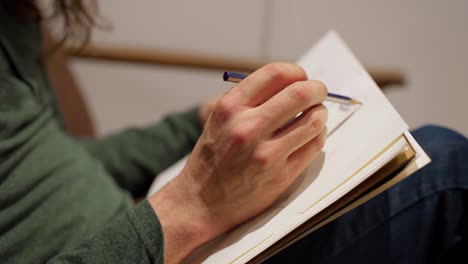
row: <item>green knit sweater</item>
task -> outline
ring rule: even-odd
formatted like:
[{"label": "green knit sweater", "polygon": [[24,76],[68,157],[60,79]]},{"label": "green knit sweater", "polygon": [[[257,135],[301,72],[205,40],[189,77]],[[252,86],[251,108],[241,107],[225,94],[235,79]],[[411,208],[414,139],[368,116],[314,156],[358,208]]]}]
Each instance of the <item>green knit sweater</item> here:
[{"label": "green knit sweater", "polygon": [[142,129],[130,129],[100,140],[83,141],[70,136],[64,131],[45,69],[41,62],[41,37],[38,25],[23,21],[9,15],[0,1],[0,263],[163,263],[163,235],[158,219],[146,199],[134,207],[131,194],[140,195],[145,192],[156,175],[191,150],[201,131],[196,108],[186,113],[173,115],[156,125]]}]

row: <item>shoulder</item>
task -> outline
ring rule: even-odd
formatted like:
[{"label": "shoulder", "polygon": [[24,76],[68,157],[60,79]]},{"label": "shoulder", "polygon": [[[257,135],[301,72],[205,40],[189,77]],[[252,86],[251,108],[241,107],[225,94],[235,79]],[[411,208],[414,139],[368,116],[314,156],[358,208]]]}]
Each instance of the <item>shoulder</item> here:
[{"label": "shoulder", "polygon": [[0,53],[0,125],[2,128],[0,132],[0,136],[11,130],[16,130],[20,127],[25,125],[25,122],[29,122],[37,115],[40,110],[40,106],[37,101],[31,88],[25,81],[19,78],[7,67],[5,65],[5,55]]},{"label": "shoulder", "polygon": [[0,129],[0,140],[4,140],[11,137],[24,129],[40,115],[42,109],[44,108],[39,99],[38,87],[40,79],[38,74],[40,66],[37,59],[42,49],[41,44],[39,26],[35,24],[23,22],[10,16],[6,13],[0,0]]}]

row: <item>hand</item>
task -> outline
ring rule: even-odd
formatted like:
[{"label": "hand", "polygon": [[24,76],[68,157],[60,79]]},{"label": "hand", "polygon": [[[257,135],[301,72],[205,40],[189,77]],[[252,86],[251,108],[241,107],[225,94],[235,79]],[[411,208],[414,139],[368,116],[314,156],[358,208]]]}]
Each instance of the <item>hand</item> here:
[{"label": "hand", "polygon": [[[325,124],[327,117],[327,110],[322,104],[327,94],[327,88],[319,81],[306,81],[306,73],[298,65],[277,63],[265,66],[249,76],[217,101],[202,134],[181,174],[158,193],[149,199],[161,222],[165,238],[165,257],[168,262],[179,261],[201,244],[210,240],[265,210],[290,186],[297,177],[318,154],[324,145],[326,134]],[[286,126],[281,127],[299,112],[304,112],[301,116]]]},{"label": "hand", "polygon": [[212,112],[217,101],[219,100],[220,96],[216,96],[216,97],[211,98],[203,103],[202,104],[200,107],[199,112],[199,119],[203,127],[205,125],[209,117]]}]

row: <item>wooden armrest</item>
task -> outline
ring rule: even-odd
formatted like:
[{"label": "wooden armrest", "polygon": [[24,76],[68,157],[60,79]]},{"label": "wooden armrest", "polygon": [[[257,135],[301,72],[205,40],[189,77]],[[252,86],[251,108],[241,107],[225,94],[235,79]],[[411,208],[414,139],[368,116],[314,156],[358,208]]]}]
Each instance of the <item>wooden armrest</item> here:
[{"label": "wooden armrest", "polygon": [[[73,49],[65,47],[65,52],[77,58],[112,61],[130,63],[134,63],[154,65],[163,65],[179,67],[198,68],[202,69],[223,71],[227,70],[231,71],[246,72],[246,73],[254,71],[269,62],[261,61],[200,54],[154,49],[123,47],[105,45],[89,44],[78,52]],[[378,86],[382,88],[391,85],[403,85],[405,82],[405,76],[401,71],[393,69],[369,67],[366,67],[369,73],[376,82]]]},{"label": "wooden armrest", "polygon": [[[58,50],[50,54],[45,54],[45,64],[47,68],[48,74],[58,100],[58,104],[62,114],[66,131],[74,136],[88,138],[92,138],[96,136],[96,133],[92,117],[85,99],[79,88],[79,83],[73,75],[68,66],[67,61],[68,57],[67,54],[59,50]],[[52,47],[53,43],[52,38],[46,29],[42,27],[44,38],[44,43],[47,51]]]}]

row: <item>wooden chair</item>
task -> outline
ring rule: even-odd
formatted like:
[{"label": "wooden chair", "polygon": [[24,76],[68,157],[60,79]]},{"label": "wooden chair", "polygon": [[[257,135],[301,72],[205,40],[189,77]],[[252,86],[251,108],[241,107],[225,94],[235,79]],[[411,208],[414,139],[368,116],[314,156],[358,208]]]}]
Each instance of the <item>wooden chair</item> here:
[{"label": "wooden chair", "polygon": [[[79,52],[66,47],[52,55],[47,60],[47,65],[52,83],[54,85],[59,101],[59,105],[64,116],[67,131],[73,135],[90,138],[96,136],[94,127],[91,116],[86,103],[80,92],[78,80],[76,80],[67,66],[67,62],[72,58],[78,59],[91,60],[112,61],[118,63],[143,64],[156,65],[164,65],[172,67],[180,67],[222,71],[229,70],[243,72],[252,72],[268,62],[264,61],[257,61],[246,59],[233,58],[214,56],[207,54],[194,54],[183,52],[152,49],[134,48],[92,44],[87,46]],[[380,88],[386,88],[392,85],[402,85],[405,81],[405,76],[400,71],[392,69],[384,69],[368,67],[368,71]],[[46,38],[46,42],[50,44],[50,38]]]}]

